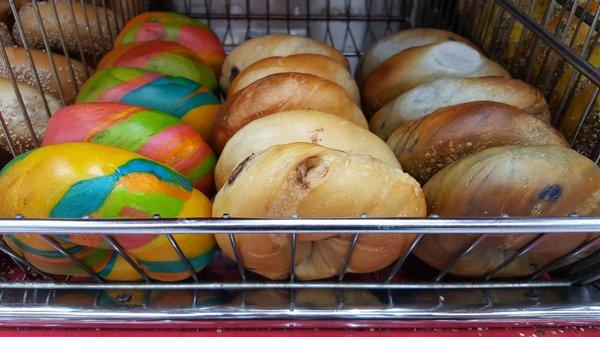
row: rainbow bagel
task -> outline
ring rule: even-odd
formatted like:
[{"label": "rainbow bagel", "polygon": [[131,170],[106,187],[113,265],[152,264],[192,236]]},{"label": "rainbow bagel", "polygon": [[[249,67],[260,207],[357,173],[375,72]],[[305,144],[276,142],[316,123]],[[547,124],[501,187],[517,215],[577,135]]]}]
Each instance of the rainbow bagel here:
[{"label": "rainbow bagel", "polygon": [[96,71],[108,68],[119,67],[128,67],[142,69],[167,75],[187,78],[200,84],[210,89],[214,92],[217,92],[217,81],[212,69],[203,63],[196,55],[193,51],[177,43],[165,41],[150,41],[148,42],[135,42],[117,46],[102,58],[97,67]]},{"label": "rainbow bagel", "polygon": [[116,39],[115,45],[119,45],[133,42],[162,40],[160,41],[172,41],[180,44],[194,51],[203,62],[212,68],[217,78],[219,77],[225,57],[225,51],[217,35],[205,24],[199,21],[180,14],[168,12],[146,12],[131,19],[120,32]]},{"label": "rainbow bagel", "polygon": [[49,121],[42,144],[47,145],[72,142],[90,142],[118,147],[130,151],[138,153],[146,157],[159,162],[177,171],[186,177],[193,185],[207,196],[211,196],[214,191],[214,183],[213,174],[216,163],[216,158],[211,148],[194,129],[172,116],[161,112],[119,103],[104,102],[71,105],[57,110]]},{"label": "rainbow bagel", "polygon": [[127,104],[140,106],[167,113],[176,117],[200,132],[203,138],[208,141],[212,140],[213,127],[217,113],[220,107],[219,99],[211,91],[195,82],[184,78],[169,76],[134,68],[122,68],[118,67],[102,70],[96,73],[81,87],[76,103],[93,102],[119,102]]},{"label": "rainbow bagel", "polygon": [[[155,214],[168,218],[181,217],[206,217],[211,215],[211,203],[203,194],[193,188],[186,178],[176,172],[158,163],[131,152],[103,145],[90,143],[67,143],[43,147],[18,156],[0,172],[0,217],[10,218],[20,213],[28,218],[77,218],[87,215],[100,218],[149,217]],[[163,281],[173,281],[187,278],[190,274],[164,235],[114,235],[115,240],[138,262],[150,277]],[[55,237],[63,246],[106,280],[139,280],[140,276],[115,252],[111,250],[98,234],[81,234]],[[8,244],[43,271],[55,274],[80,276],[84,274],[35,234],[4,236]],[[173,235],[185,255],[189,258],[195,270],[201,270],[210,260],[216,249],[213,235],[183,235]]]}]

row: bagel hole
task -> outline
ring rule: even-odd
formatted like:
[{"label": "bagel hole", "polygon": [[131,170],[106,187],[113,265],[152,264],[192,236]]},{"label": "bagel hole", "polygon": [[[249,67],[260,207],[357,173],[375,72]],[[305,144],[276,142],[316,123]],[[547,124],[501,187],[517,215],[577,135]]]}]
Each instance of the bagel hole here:
[{"label": "bagel hole", "polygon": [[312,156],[305,159],[298,164],[296,168],[296,180],[301,189],[309,189],[313,183],[324,177],[327,173],[328,169],[321,157],[316,156]]}]

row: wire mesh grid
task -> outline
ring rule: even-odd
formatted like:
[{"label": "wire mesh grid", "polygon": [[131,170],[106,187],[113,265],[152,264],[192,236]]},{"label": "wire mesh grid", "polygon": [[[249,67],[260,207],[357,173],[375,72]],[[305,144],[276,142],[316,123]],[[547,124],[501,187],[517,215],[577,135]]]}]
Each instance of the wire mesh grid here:
[{"label": "wire mesh grid", "polygon": [[[571,251],[543,265],[531,265],[531,276],[524,278],[507,280],[494,277],[557,233],[600,232],[600,219],[575,217],[547,219],[431,219],[280,219],[268,220],[210,219],[127,221],[66,220],[55,221],[22,219],[0,220],[0,233],[40,233],[48,245],[80,267],[86,279],[58,278],[42,272],[3,242],[0,247],[22,271],[19,278],[2,275],[0,299],[8,296],[21,298],[23,303],[56,304],[61,292],[75,291],[90,298],[81,306],[93,309],[86,318],[102,313],[102,299],[117,305],[148,307],[153,301],[153,293],[182,292],[192,301],[182,306],[196,308],[200,297],[211,305],[200,306],[218,315],[224,312],[223,301],[210,302],[211,298],[224,296],[222,290],[233,291],[226,296],[243,310],[253,307],[251,297],[263,290],[271,290],[288,312],[301,312],[298,294],[303,291],[334,291],[326,296],[333,298],[323,310],[330,315],[332,311],[343,312],[344,308],[357,308],[351,297],[367,292],[385,300],[385,308],[397,308],[397,303],[406,302],[406,291],[425,291],[437,301],[424,311],[445,308],[448,304],[441,292],[481,291],[476,308],[482,310],[497,302],[496,291],[525,289],[526,306],[558,305],[565,302],[545,302],[535,289],[559,288],[566,294],[582,285],[592,285],[585,288],[589,318],[600,312],[594,305],[599,300],[592,284],[600,278],[600,239],[597,235],[582,243]],[[580,118],[569,136],[576,149],[599,162],[598,133],[585,130],[596,130],[598,85],[600,78],[592,57],[597,44],[598,11],[588,11],[589,1],[505,1],[501,0],[449,1],[310,1],[214,1],[165,1],[151,5],[180,12],[208,22],[221,38],[227,50],[250,38],[272,33],[285,33],[310,36],[328,42],[347,56],[354,67],[362,52],[374,41],[407,27],[439,27],[458,31],[477,42],[487,54],[510,69],[513,75],[533,83],[547,95],[555,113],[553,121],[558,127],[571,109],[578,111]],[[350,243],[336,277],[320,282],[299,282],[295,274],[297,239],[299,232],[351,232]],[[248,231],[278,231],[288,233],[291,239],[290,274],[285,281],[267,281],[245,270],[235,234]],[[113,234],[143,233],[164,235],[190,277],[182,283],[164,283],[153,281],[138,261],[125,251]],[[105,282],[98,274],[63,247],[54,235],[79,232],[102,233],[102,240],[139,273],[142,282]],[[373,232],[374,227],[381,233],[416,233],[406,253],[384,271],[366,276],[347,275],[347,268],[361,234]],[[406,280],[402,272],[407,264],[415,263],[412,253],[424,236],[433,233],[475,233],[472,242],[462,249],[441,271],[429,271],[425,277]],[[480,279],[461,279],[450,275],[456,265],[494,234],[533,233],[530,239]],[[237,263],[227,265],[230,273],[226,276],[215,273],[225,263],[222,256],[198,275],[174,238],[174,233],[197,233],[218,232],[228,233]],[[143,1],[92,1],[93,6],[113,9],[116,18],[112,22],[105,11],[106,21],[111,23],[107,32],[112,39],[129,17],[147,9]],[[97,63],[99,53],[86,54],[79,33],[75,52],[69,51],[61,34],[60,50],[68,60],[78,59],[87,67]],[[8,72],[30,132],[35,133],[13,75]],[[574,100],[591,90],[580,110]],[[49,39],[44,36],[43,45],[51,61]],[[74,69],[70,66],[71,84],[78,90]],[[13,154],[20,151],[8,138],[8,146]],[[3,45],[1,57],[6,65],[10,62]],[[262,303],[262,316],[248,314],[245,318],[267,317]],[[4,119],[0,119],[5,135],[10,133]],[[20,33],[23,47],[28,48],[26,37]],[[59,89],[60,102],[66,103],[64,93]],[[279,306],[272,314],[282,315],[284,311]],[[87,18],[85,33],[93,31]],[[369,310],[361,310],[362,317],[369,318]],[[30,64],[36,74],[34,60],[30,57]],[[96,10],[96,23],[102,15]],[[144,313],[137,312],[133,317],[140,318]],[[579,262],[564,267],[577,258]],[[37,89],[43,91],[38,78]],[[18,14],[14,24],[19,27]]]}]

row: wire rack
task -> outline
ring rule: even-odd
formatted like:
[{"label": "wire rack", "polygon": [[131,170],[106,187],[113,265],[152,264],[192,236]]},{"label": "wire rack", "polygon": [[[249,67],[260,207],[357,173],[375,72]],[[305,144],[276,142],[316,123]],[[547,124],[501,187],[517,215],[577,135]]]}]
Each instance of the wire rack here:
[{"label": "wire rack", "polygon": [[[0,249],[7,257],[0,274],[0,322],[7,324],[117,325],[125,323],[149,328],[175,322],[180,326],[227,326],[229,320],[260,320],[262,325],[310,326],[310,319],[329,320],[324,326],[333,326],[332,320],[345,319],[355,326],[417,325],[426,323],[429,327],[464,324],[563,323],[600,323],[600,237],[593,238],[546,265],[532,265],[532,276],[518,279],[499,279],[495,276],[553,236],[563,233],[600,233],[600,219],[574,216],[563,218],[524,218],[444,219],[433,216],[425,219],[308,219],[190,219],[106,220],[0,219],[0,234],[40,234],[47,243],[79,267],[89,277],[76,279],[52,276],[40,271],[0,241]],[[567,134],[575,148],[598,163],[600,156],[598,137],[598,89],[600,78],[593,52],[598,46],[597,28],[600,11],[587,9],[592,1],[531,0],[413,1],[406,0],[254,1],[119,1],[90,1],[95,7],[113,8],[115,15],[111,38],[131,15],[150,9],[172,10],[209,22],[228,50],[247,39],[271,33],[286,33],[309,36],[328,42],[347,56],[354,67],[363,50],[372,42],[397,31],[411,27],[437,27],[454,30],[472,39],[491,57],[507,67],[513,75],[537,86],[547,97],[552,107],[554,125],[560,127],[564,118],[575,110],[580,117]],[[352,233],[352,240],[336,278],[315,282],[297,281],[294,271],[297,235],[301,233]],[[236,233],[287,233],[291,236],[290,274],[285,281],[268,281],[244,269],[235,239]],[[153,281],[134,258],[117,243],[114,234],[164,234],[191,276],[178,284]],[[104,241],[140,274],[142,282],[106,282],[56,241],[54,234],[100,233]],[[374,233],[416,233],[407,252],[388,268],[376,273],[364,275],[348,274],[347,267],[361,234]],[[451,276],[452,269],[490,236],[509,233],[533,234],[532,239],[479,280]],[[197,274],[172,235],[183,233],[228,233],[238,264],[218,254],[207,268]],[[411,255],[425,234],[470,234],[474,239],[439,272],[426,266]],[[92,66],[101,55],[86,55],[78,38],[78,52],[74,54],[63,48],[62,54]],[[281,319],[301,319],[303,323],[280,323]],[[1,119],[6,138],[12,139],[5,122]],[[28,113],[21,97],[19,103],[26,118]],[[3,46],[0,57],[10,63]],[[25,119],[31,132],[35,133],[29,117]],[[13,155],[20,152],[15,146],[8,146]],[[15,77],[11,75],[13,86],[18,93]],[[575,104],[583,95],[585,104]],[[52,49],[44,37],[46,51]],[[21,20],[15,15],[15,26]]]}]

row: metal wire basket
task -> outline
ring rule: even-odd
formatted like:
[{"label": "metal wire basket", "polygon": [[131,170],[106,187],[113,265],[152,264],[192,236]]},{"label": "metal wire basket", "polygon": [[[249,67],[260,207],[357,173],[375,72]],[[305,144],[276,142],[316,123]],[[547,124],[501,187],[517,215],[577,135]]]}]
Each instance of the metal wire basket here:
[{"label": "metal wire basket", "polygon": [[[529,323],[600,323],[600,287],[596,283],[600,277],[600,237],[587,242],[545,266],[534,266],[531,277],[508,280],[492,278],[555,233],[600,233],[600,219],[573,216],[564,218],[412,219],[222,219],[76,220],[0,219],[0,234],[41,233],[48,243],[88,274],[88,280],[58,279],[41,272],[2,242],[0,248],[19,269],[3,273],[0,282],[0,319],[4,324],[112,325],[124,324],[151,327],[167,324],[190,327],[235,325],[238,320],[253,320],[258,323],[243,322],[243,326],[387,326],[426,326]],[[600,159],[598,90],[600,78],[593,52],[599,46],[597,30],[600,10],[589,11],[588,1],[547,0],[477,0],[455,1],[365,0],[209,1],[152,1],[150,8],[177,11],[208,22],[221,38],[227,50],[249,38],[271,33],[289,33],[309,36],[326,41],[344,53],[354,67],[363,50],[372,42],[399,30],[411,27],[438,27],[457,31],[473,40],[490,56],[507,67],[515,77],[527,80],[545,93],[552,106],[554,124],[560,127],[565,115],[574,113],[580,117],[567,133],[574,147],[597,163]],[[288,233],[292,239],[289,279],[282,281],[267,281],[248,272],[219,254],[205,270],[196,275],[172,234],[185,233],[229,233],[233,245],[235,233],[253,233],[257,232]],[[352,241],[336,279],[315,282],[297,281],[294,272],[296,237],[299,233],[326,233],[352,233]],[[58,244],[50,235],[100,232],[104,240],[141,274],[142,283],[107,283]],[[114,234],[164,234],[190,273],[189,280],[178,283],[153,282],[139,265],[113,238]],[[347,275],[347,267],[360,234],[373,233],[416,233],[407,253],[386,270],[368,275]],[[534,233],[533,238],[482,279],[462,279],[448,275],[458,262],[475,249],[489,234]],[[432,271],[411,255],[425,234],[476,234],[475,239],[441,271]],[[108,6],[116,12],[115,31],[132,15],[148,9],[148,3],[141,1],[114,1],[97,3],[92,0],[94,6]],[[92,65],[100,55],[86,55],[79,40],[77,58]],[[4,134],[10,143],[10,131],[2,119]],[[586,257],[567,267],[564,263],[581,256]],[[25,117],[27,112],[24,102],[18,99]],[[5,63],[10,62],[5,52],[0,52]],[[13,87],[18,91],[15,77],[10,76]],[[26,118],[29,130],[35,132],[30,120]],[[14,14],[16,9],[13,1],[9,1]],[[45,50],[50,50],[48,42],[44,39]],[[15,24],[19,25],[20,18],[15,14]],[[20,152],[11,145],[12,154]],[[585,104],[576,104],[583,97]]]}]

